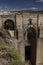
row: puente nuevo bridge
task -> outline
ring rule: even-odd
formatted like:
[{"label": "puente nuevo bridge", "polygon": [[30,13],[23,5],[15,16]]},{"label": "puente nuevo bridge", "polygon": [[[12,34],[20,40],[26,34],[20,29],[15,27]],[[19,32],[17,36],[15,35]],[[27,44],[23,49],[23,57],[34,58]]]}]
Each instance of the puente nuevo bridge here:
[{"label": "puente nuevo bridge", "polygon": [[[32,62],[38,65],[40,64],[43,63],[43,47],[42,46],[43,46],[43,11],[30,11],[30,10],[22,10],[22,11],[0,11],[0,28],[4,28],[4,29],[7,29],[10,32],[11,36],[14,40],[16,44],[15,45],[16,48],[18,51],[20,51],[21,55],[22,55],[22,58],[21,59],[22,61],[29,60],[28,56],[29,56],[30,52],[26,52],[31,50],[27,50],[27,49],[30,49],[30,46],[33,46],[31,48],[32,49],[32,52],[31,52],[31,60]],[[39,37],[37,37],[37,42],[35,41],[35,44],[32,43],[32,45],[30,43],[27,42],[27,39],[29,40],[27,34],[28,35],[29,27],[32,27],[33,24],[33,27],[37,34],[36,34],[36,37],[38,35],[38,28],[40,29],[40,32],[39,31],[40,34]],[[30,21],[32,22],[32,25],[30,26],[30,24],[29,23]],[[36,45],[36,44],[38,44]],[[27,31],[28,30],[28,31]],[[33,33],[33,32],[32,32]],[[33,36],[34,36],[34,35]],[[31,36],[30,36],[31,37]],[[37,49],[36,49],[37,48]],[[27,55],[26,55],[27,54]]]}]

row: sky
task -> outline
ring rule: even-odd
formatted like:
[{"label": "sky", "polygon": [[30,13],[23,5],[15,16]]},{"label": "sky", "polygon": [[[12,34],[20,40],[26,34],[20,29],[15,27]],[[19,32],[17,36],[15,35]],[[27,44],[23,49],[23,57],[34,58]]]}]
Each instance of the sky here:
[{"label": "sky", "polygon": [[32,10],[37,9],[35,10],[39,9],[37,10],[42,9],[43,11],[43,0],[0,0],[0,9],[12,9],[16,10],[17,9],[34,9]]}]

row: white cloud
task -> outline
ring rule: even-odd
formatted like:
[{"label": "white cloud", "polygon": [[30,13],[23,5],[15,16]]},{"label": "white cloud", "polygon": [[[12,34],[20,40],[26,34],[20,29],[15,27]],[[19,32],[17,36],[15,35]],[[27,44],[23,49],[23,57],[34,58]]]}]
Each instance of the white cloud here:
[{"label": "white cloud", "polygon": [[43,0],[36,0],[36,2],[43,2]]},{"label": "white cloud", "polygon": [[38,10],[40,8],[32,7],[31,8],[27,8],[19,9],[17,10]]},{"label": "white cloud", "polygon": [[38,10],[40,8],[33,7],[29,9],[33,10]]}]

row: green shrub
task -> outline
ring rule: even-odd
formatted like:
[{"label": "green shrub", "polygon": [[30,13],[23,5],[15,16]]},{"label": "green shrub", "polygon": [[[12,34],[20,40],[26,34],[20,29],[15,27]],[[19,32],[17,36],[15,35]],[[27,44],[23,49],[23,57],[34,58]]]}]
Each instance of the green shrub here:
[{"label": "green shrub", "polygon": [[[8,62],[8,65],[24,65],[24,63],[21,61],[21,54],[15,49],[14,45],[12,43],[7,42],[7,40],[3,38],[0,37],[0,60],[2,58],[2,59],[5,59]],[[1,29],[0,31],[2,31],[2,33],[5,33],[6,34],[5,29],[4,32],[3,32],[3,29]],[[6,41],[6,42],[5,41]],[[6,42],[7,42],[7,43]],[[4,65],[4,64],[3,65]]]}]

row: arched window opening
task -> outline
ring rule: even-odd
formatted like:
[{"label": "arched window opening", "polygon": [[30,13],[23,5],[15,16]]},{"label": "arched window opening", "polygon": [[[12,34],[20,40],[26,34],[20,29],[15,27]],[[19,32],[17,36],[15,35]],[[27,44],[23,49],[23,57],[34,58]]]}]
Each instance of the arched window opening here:
[{"label": "arched window opening", "polygon": [[15,28],[14,22],[13,21],[8,19],[9,20],[6,20],[4,24],[4,28],[8,30],[14,30]]}]

